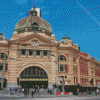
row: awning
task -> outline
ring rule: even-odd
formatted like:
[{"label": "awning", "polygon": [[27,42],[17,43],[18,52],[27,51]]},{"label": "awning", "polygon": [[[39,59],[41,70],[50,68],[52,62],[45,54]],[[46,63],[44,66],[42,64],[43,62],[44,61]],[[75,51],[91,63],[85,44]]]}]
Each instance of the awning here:
[{"label": "awning", "polygon": [[20,81],[48,81],[48,79],[40,79],[28,78],[20,78]]}]

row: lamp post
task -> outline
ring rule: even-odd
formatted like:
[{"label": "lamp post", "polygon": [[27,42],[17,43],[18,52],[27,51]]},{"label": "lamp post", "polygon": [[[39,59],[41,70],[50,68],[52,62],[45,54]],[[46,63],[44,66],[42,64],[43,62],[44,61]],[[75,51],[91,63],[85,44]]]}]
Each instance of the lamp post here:
[{"label": "lamp post", "polygon": [[5,55],[6,56],[4,52],[2,55],[1,53],[1,58],[3,61],[3,62],[2,75],[1,85],[1,89],[3,89],[3,85],[4,75],[5,65],[7,57],[6,59]]},{"label": "lamp post", "polygon": [[[58,60],[57,62],[57,57],[59,57],[52,54],[48,54],[50,55],[54,57],[55,57],[55,62],[54,60],[55,64],[57,64]],[[57,82],[56,84],[57,78],[57,73],[55,69],[56,76],[55,79],[55,86],[57,86]]]},{"label": "lamp post", "polygon": [[64,94],[64,84],[65,86],[64,81],[64,77],[62,77],[62,91]]},{"label": "lamp post", "polygon": [[92,76],[91,79],[90,83],[91,87],[91,92],[92,92],[93,80]]},{"label": "lamp post", "polygon": [[4,75],[5,67],[6,61],[7,59],[16,60],[10,57],[8,59],[7,56],[5,53],[1,53],[1,59],[3,60],[3,64],[2,73],[1,85],[1,89],[3,89],[3,85]]},{"label": "lamp post", "polygon": [[19,88],[20,86],[20,75],[19,77]]}]

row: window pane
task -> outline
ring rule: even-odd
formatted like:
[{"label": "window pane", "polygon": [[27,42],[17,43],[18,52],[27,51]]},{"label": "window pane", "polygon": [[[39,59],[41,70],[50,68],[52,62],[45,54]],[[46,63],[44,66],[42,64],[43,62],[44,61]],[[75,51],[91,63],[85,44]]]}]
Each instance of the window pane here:
[{"label": "window pane", "polygon": [[60,60],[62,60],[64,59],[60,57]]},{"label": "window pane", "polygon": [[62,55],[60,55],[60,60],[66,60],[66,57]]},{"label": "window pane", "polygon": [[33,55],[33,50],[29,50],[29,55]]},{"label": "window pane", "polygon": [[47,56],[47,50],[44,50],[43,53],[44,56]]},{"label": "window pane", "polygon": [[40,55],[40,50],[37,50],[37,55]]},{"label": "window pane", "polygon": [[63,67],[60,67],[60,71],[64,71]]},{"label": "window pane", "polygon": [[73,58],[73,62],[76,62],[76,58],[74,56]]},{"label": "window pane", "polygon": [[76,69],[74,67],[73,70],[74,74],[76,71]]},{"label": "window pane", "polygon": [[4,69],[3,68],[3,63],[0,63],[0,70]]},{"label": "window pane", "polygon": [[33,71],[33,75],[36,75],[36,73],[37,72]]},{"label": "window pane", "polygon": [[40,75],[43,75],[43,72],[40,72]]},{"label": "window pane", "polygon": [[28,71],[28,75],[31,75],[31,71]]},{"label": "window pane", "polygon": [[66,65],[64,65],[65,73],[66,71]]},{"label": "window pane", "polygon": [[37,71],[37,75],[39,75],[39,71]]},{"label": "window pane", "polygon": [[25,55],[26,50],[22,50],[21,54],[24,55]]}]

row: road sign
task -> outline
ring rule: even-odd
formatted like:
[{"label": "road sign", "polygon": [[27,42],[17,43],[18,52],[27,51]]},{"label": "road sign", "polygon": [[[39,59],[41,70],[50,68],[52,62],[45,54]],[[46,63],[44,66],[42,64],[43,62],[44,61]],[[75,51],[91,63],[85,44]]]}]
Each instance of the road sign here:
[{"label": "road sign", "polygon": [[97,82],[97,87],[100,88],[100,82]]}]

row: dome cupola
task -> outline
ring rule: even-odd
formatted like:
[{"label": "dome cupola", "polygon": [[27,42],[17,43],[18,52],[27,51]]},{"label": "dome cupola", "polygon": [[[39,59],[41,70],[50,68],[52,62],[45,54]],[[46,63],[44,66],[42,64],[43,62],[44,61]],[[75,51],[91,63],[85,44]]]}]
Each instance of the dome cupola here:
[{"label": "dome cupola", "polygon": [[26,27],[27,29],[27,31],[42,31],[43,29],[43,33],[44,31],[47,35],[51,35],[52,34],[52,30],[50,24],[39,16],[36,15],[41,12],[37,12],[36,8],[37,10],[38,8],[33,7],[31,10],[31,14],[28,16],[20,20],[19,21],[16,25],[15,29],[13,30],[16,31],[19,33],[26,31],[25,30]]}]

